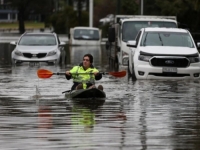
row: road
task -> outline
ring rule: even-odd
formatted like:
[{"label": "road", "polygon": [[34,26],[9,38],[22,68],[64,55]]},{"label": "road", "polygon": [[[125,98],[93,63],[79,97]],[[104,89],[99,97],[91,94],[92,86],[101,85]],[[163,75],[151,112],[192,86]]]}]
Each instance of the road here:
[{"label": "road", "polygon": [[[81,51],[73,48],[66,49],[67,58],[66,65],[50,66],[46,64],[30,64],[26,63],[12,67],[9,60],[11,51],[7,45],[1,43],[0,56],[0,123],[0,141],[1,149],[6,150],[16,149],[25,150],[33,150],[38,149],[43,150],[82,149],[86,150],[90,149],[101,150],[99,149],[112,150],[120,149],[127,150],[148,150],[165,149],[169,150],[182,149],[192,150],[200,148],[199,142],[200,138],[200,121],[199,117],[200,111],[200,85],[198,80],[174,81],[166,80],[140,80],[132,81],[127,75],[122,78],[115,78],[105,74],[102,79],[96,82],[96,84],[103,84],[107,99],[103,105],[81,105],[73,102],[73,100],[66,99],[62,92],[70,89],[72,84],[71,80],[66,80],[64,76],[55,75],[47,79],[39,79],[36,73],[38,69],[42,68],[50,70],[53,72],[64,72],[82,60]],[[105,45],[102,45],[100,52],[96,50],[93,55],[95,56],[95,66],[102,71],[110,71],[106,54]],[[87,53],[87,47],[83,53]]]}]

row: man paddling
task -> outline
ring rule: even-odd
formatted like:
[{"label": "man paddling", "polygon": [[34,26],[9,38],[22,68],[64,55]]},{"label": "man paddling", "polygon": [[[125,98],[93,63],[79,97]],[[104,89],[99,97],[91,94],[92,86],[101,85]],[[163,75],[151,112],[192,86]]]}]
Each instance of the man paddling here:
[{"label": "man paddling", "polygon": [[[72,90],[92,88],[96,88],[95,85],[95,80],[100,80],[102,78],[102,74],[92,65],[93,61],[93,56],[90,54],[85,54],[83,57],[83,61],[79,66],[75,66],[70,70],[68,72],[67,70],[65,75],[67,80],[71,80],[69,79],[73,78],[73,83],[74,83],[71,89]],[[98,89],[103,90],[103,86],[99,84]]]}]

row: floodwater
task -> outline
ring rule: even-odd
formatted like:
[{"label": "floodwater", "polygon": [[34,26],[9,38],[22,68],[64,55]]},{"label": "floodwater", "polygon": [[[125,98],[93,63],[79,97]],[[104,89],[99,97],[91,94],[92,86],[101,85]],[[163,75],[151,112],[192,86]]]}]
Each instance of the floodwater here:
[{"label": "floodwater", "polygon": [[66,46],[65,51],[62,52],[63,56],[62,63],[57,66],[53,66],[45,64],[30,64],[26,63],[14,66],[11,65],[11,53],[13,48],[7,43],[1,43],[0,46],[0,133],[0,149],[5,150],[62,150],[66,149],[97,150],[159,150],[163,149],[168,150],[175,150],[179,149],[196,150],[200,149],[200,85],[199,81],[187,80],[186,81],[142,80],[133,81],[127,76],[120,78],[116,78],[105,74],[102,79],[95,84],[103,84],[107,97],[105,103],[101,105],[83,105],[75,103],[72,100],[66,99],[62,92],[71,89],[72,81],[68,80],[62,75],[54,75],[47,79],[39,79],[36,73],[39,68],[47,69],[53,72],[64,72],[81,61],[83,54],[89,52],[93,54],[95,59],[94,64],[100,71],[110,71],[105,45],[97,48],[85,47],[70,47]]}]

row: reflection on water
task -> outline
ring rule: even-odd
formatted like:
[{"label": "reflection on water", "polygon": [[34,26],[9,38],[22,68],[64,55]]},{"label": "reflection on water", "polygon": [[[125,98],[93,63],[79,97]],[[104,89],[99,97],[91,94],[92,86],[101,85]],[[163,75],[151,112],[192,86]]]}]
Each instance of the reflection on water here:
[{"label": "reflection on water", "polygon": [[[57,66],[51,66],[47,64],[33,65],[24,64],[17,66],[11,66],[10,56],[11,52],[8,45],[2,44],[0,51],[0,87],[0,141],[1,149],[5,150],[16,149],[24,150],[31,149],[49,150],[74,149],[106,149],[110,150],[121,149],[141,149],[145,150],[166,149],[172,150],[177,149],[199,149],[200,131],[200,102],[200,85],[199,81],[195,81],[189,80],[185,81],[139,80],[133,81],[126,76],[120,79],[104,75],[103,77],[97,84],[101,83],[104,87],[107,97],[105,101],[102,105],[91,106],[76,103],[72,100],[65,99],[65,95],[61,92],[71,89],[72,81],[67,81],[63,75],[54,75],[50,78],[46,79],[38,79],[36,72],[40,68],[51,70],[53,72],[63,72],[75,64],[79,63],[78,60],[82,58],[81,49],[67,47],[65,51],[66,57],[65,63]],[[103,45],[100,50],[95,50],[94,56],[96,60],[95,65],[104,71],[108,71],[106,52]]]}]

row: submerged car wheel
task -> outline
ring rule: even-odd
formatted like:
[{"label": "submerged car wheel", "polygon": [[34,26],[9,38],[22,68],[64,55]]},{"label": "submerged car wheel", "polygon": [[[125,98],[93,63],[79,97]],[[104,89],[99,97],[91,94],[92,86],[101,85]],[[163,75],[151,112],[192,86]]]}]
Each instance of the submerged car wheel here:
[{"label": "submerged car wheel", "polygon": [[131,74],[129,67],[129,60],[128,62],[128,66],[127,67],[129,77]]},{"label": "submerged car wheel", "polygon": [[53,64],[55,65],[59,65],[59,60],[54,60]]},{"label": "submerged car wheel", "polygon": [[132,76],[131,74],[132,80],[136,80],[135,71],[134,70],[134,66],[133,64],[132,71]]},{"label": "submerged car wheel", "polygon": [[14,59],[11,59],[12,66],[13,65],[15,65],[16,64]]}]

